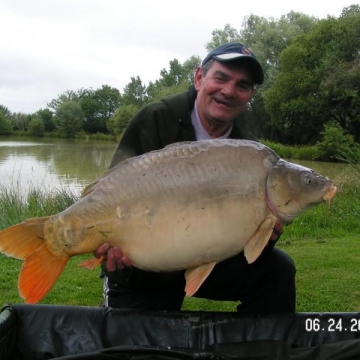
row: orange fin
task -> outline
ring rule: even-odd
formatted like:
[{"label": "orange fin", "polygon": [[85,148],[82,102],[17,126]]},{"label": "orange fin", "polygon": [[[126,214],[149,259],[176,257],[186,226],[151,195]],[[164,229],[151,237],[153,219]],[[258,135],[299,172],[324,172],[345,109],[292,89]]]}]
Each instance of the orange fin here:
[{"label": "orange fin", "polygon": [[189,269],[185,272],[186,284],[185,290],[186,294],[186,296],[190,297],[194,295],[211,272],[216,264],[216,262],[210,262],[212,263],[207,263],[199,266],[195,268]]},{"label": "orange fin", "polygon": [[31,218],[21,223],[5,229],[0,232],[0,251],[6,255],[19,259],[24,260],[23,266],[19,276],[18,284],[19,292],[27,303],[35,303],[41,300],[49,291],[56,281],[70,257],[66,254],[56,255],[49,250],[47,241],[44,236],[44,226],[50,217],[42,217],[40,218]]},{"label": "orange fin", "polygon": [[276,220],[275,218],[268,218],[262,222],[256,232],[252,237],[245,245],[244,250],[244,254],[249,264],[253,263],[260,255],[267,244],[268,243],[274,228]]},{"label": "orange fin", "polygon": [[91,270],[95,268],[101,264],[104,259],[104,257],[102,256],[99,258],[94,258],[86,260],[78,264],[78,266],[83,267],[87,269]]},{"label": "orange fin", "polygon": [[24,298],[25,302],[32,304],[39,301],[48,293],[55,283],[68,261],[70,257],[64,253],[63,256],[56,256],[51,252],[49,250],[46,242],[44,242],[34,253],[26,258],[23,265],[22,270],[19,276],[18,284],[20,295]]},{"label": "orange fin", "polygon": [[0,232],[0,252],[8,256],[23,260],[28,256],[35,252],[45,241],[44,236],[44,224],[48,221],[49,217],[42,217],[40,218],[31,218],[21,223],[5,229]]}]

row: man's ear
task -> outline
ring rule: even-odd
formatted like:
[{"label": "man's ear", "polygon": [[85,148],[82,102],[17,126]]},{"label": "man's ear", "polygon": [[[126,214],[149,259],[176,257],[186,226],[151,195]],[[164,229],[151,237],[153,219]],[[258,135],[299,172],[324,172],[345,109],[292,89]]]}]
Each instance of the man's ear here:
[{"label": "man's ear", "polygon": [[199,91],[201,84],[203,76],[202,68],[200,67],[199,66],[196,70],[194,77],[194,86],[197,91]]}]

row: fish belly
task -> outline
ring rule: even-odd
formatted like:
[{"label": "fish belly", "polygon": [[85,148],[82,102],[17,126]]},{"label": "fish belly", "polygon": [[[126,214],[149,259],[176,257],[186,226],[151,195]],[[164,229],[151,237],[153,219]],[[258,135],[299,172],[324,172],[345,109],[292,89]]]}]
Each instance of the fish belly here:
[{"label": "fish belly", "polygon": [[115,242],[131,260],[135,267],[150,271],[170,271],[191,268],[201,264],[215,261],[219,262],[242,251],[247,241],[251,238],[266,215],[267,210],[266,206],[259,206],[252,201],[246,201],[242,197],[234,199],[224,199],[204,202],[197,201],[185,206],[174,206],[174,202],[157,206],[144,206],[135,210],[128,214],[127,218],[118,223],[119,228],[116,232],[120,235]]}]

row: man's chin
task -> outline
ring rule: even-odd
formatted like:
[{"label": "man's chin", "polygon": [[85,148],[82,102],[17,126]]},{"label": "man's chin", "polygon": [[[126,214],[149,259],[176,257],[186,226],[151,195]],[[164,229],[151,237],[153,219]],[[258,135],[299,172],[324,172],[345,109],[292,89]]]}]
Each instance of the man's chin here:
[{"label": "man's chin", "polygon": [[211,114],[212,116],[213,121],[216,123],[230,123],[233,121],[236,116],[231,112],[221,111],[216,111]]}]

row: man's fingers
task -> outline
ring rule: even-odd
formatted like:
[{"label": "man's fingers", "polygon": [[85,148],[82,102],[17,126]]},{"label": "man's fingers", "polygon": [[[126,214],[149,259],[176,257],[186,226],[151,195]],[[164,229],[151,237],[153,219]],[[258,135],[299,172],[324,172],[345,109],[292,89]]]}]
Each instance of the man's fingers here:
[{"label": "man's fingers", "polygon": [[110,248],[110,245],[107,243],[105,243],[101,245],[94,251],[94,256],[97,258],[103,257],[105,258],[107,257],[107,253]]},{"label": "man's fingers", "polygon": [[131,262],[123,253],[119,247],[111,247],[108,243],[104,243],[97,248],[94,252],[96,258],[104,257],[104,262],[108,271],[112,272],[118,269],[122,269],[125,267],[133,266]]},{"label": "man's fingers", "polygon": [[122,262],[125,267],[129,267],[133,265],[130,259],[128,258],[124,255],[122,259]]},{"label": "man's fingers", "polygon": [[132,264],[130,260],[125,256],[119,247],[111,247],[108,251],[107,259],[106,264],[108,271],[115,271],[116,269],[120,269],[120,270],[126,267],[132,266]]},{"label": "man's fingers", "polygon": [[278,240],[281,235],[282,235],[283,231],[283,225],[280,223],[276,222],[274,226],[273,232],[270,238],[270,241],[274,241]]},{"label": "man's fingers", "polygon": [[110,248],[107,253],[106,266],[107,270],[111,272],[115,271],[118,268],[116,259],[114,253],[113,248]]},{"label": "man's fingers", "polygon": [[114,248],[111,248],[111,254],[114,260],[115,267],[121,270],[122,269],[125,267],[122,261],[122,259],[124,255],[120,248],[116,247],[112,247]]}]

